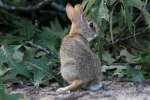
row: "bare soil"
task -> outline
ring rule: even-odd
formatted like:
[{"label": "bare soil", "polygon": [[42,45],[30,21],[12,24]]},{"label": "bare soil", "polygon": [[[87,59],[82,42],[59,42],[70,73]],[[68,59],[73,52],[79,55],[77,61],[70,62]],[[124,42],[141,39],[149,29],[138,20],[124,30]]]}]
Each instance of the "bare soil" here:
[{"label": "bare soil", "polygon": [[138,85],[136,85],[132,82],[118,82],[108,81],[104,81],[105,86],[104,90],[99,91],[95,92],[88,91],[84,90],[78,90],[73,92],[60,94],[55,92],[58,87],[58,85],[57,83],[53,84],[49,87],[40,88],[36,89],[31,86],[28,86],[20,87],[13,89],[9,88],[11,94],[12,93],[23,93],[24,95],[24,100],[150,100],[150,84],[145,84],[145,83]]}]

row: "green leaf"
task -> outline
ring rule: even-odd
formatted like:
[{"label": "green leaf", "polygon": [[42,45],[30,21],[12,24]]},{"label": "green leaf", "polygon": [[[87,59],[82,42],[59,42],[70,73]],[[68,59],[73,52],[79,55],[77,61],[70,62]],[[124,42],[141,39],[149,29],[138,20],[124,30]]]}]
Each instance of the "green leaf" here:
[{"label": "green leaf", "polygon": [[15,52],[15,48],[19,47],[14,45],[4,46],[5,45],[1,46],[0,51],[1,54],[2,52],[2,57],[6,59],[3,59],[4,62],[5,60],[5,64],[6,62],[11,69],[11,71],[14,75],[14,76],[18,74],[23,75],[27,77],[30,77],[29,73],[26,67],[26,66],[21,63],[17,63],[12,57],[13,57],[13,53]]},{"label": "green leaf", "polygon": [[108,64],[112,64],[115,60],[111,55],[109,52],[103,52],[102,57],[102,59],[108,63]]},{"label": "green leaf", "polygon": [[134,25],[132,21],[133,18],[132,17],[130,14],[129,7],[129,2],[126,2],[129,0],[124,0],[123,3],[123,5],[121,9],[122,15],[124,17],[125,21],[125,23],[127,23],[129,30],[132,34],[133,31],[133,25]]},{"label": "green leaf", "polygon": [[4,86],[0,85],[0,100],[20,100],[22,96],[21,94],[10,94],[6,93],[5,88],[4,90]]},{"label": "green leaf", "polygon": [[144,76],[142,71],[138,69],[135,69],[130,67],[130,69],[129,67],[126,71],[126,75],[134,81],[136,81],[140,82],[144,80]]},{"label": "green leaf", "polygon": [[[44,80],[46,80],[54,78],[55,73],[54,75],[53,70],[52,68],[51,70],[51,66],[49,66],[48,62],[52,60],[53,59],[49,59],[44,55],[40,58],[35,59],[34,57],[36,56],[35,52],[37,52],[37,50],[33,48],[27,47],[26,48],[26,49],[24,57],[24,63],[29,69],[30,73],[34,74],[33,75],[32,80],[33,80],[33,84],[38,87],[40,83]],[[48,77],[49,75],[51,77]],[[46,79],[47,76],[48,78]]]},{"label": "green leaf", "polygon": [[52,50],[55,50],[56,48],[57,45],[58,47],[60,39],[55,35],[53,35],[57,32],[51,33],[51,29],[47,27],[45,27],[42,29],[42,33],[40,34],[38,34],[38,36],[35,41],[35,43],[44,47],[48,47]]},{"label": "green leaf", "polygon": [[108,0],[108,4],[111,5],[112,5],[118,0]]},{"label": "green leaf", "polygon": [[85,14],[88,14],[90,9],[92,8],[95,3],[97,3],[97,0],[83,0],[83,4],[85,8],[86,5],[86,9],[84,11]]},{"label": "green leaf", "polygon": [[127,58],[125,58],[128,63],[135,63],[136,62],[135,58],[137,57],[133,55],[128,52],[127,49],[124,49],[120,51],[120,56],[123,56]]},{"label": "green leaf", "polygon": [[149,28],[150,28],[150,19],[149,21],[150,16],[149,12],[145,9],[147,8],[144,9],[144,7],[146,4],[141,0],[125,0],[128,2],[126,2],[129,6],[138,8],[140,10],[143,12],[145,18],[145,22],[146,22]]},{"label": "green leaf", "polygon": [[[122,65],[111,65],[109,66],[106,65],[102,66],[102,72],[106,72],[108,70],[116,69],[117,74],[118,73],[122,70],[127,69],[129,67]],[[115,74],[116,74],[116,73],[115,72]]]},{"label": "green leaf", "polygon": [[4,76],[4,75],[12,69],[9,68],[1,68],[0,66],[0,77]]},{"label": "green leaf", "polygon": [[58,38],[63,39],[63,38],[67,32],[69,30],[67,28],[63,29],[58,20],[57,18],[56,20],[50,23],[51,24],[51,28],[49,28],[49,32]]},{"label": "green leaf", "polygon": [[41,31],[35,27],[32,23],[31,21],[26,20],[22,20],[20,21],[15,21],[13,22],[16,28],[15,32],[20,34],[20,36],[21,36],[28,40],[32,38],[33,36],[39,32]]},{"label": "green leaf", "polygon": [[15,50],[15,51],[12,56],[14,60],[18,63],[21,63],[23,61],[24,53],[18,50]]},{"label": "green leaf", "polygon": [[139,55],[138,62],[143,64],[147,64],[148,66],[146,67],[149,67],[150,65],[150,60],[149,62],[150,57],[150,53],[149,49],[143,52],[143,53]]},{"label": "green leaf", "polygon": [[98,13],[98,18],[100,19],[104,19],[109,22],[109,11],[106,5],[106,1],[105,0],[101,0],[101,2]]},{"label": "green leaf", "polygon": [[144,2],[140,0],[126,0],[126,2],[129,6],[134,7],[135,7],[141,10],[144,5]]},{"label": "green leaf", "polygon": [[29,65],[28,66],[32,67],[33,77],[33,82],[35,86],[39,86],[39,85],[45,77],[49,75],[50,74],[51,74],[49,70],[48,61],[48,59],[44,59],[46,58],[42,59],[44,58],[40,59],[33,59],[29,61],[25,62]]},{"label": "green leaf", "polygon": [[44,27],[42,28],[42,32],[39,34],[37,34],[37,38],[35,39],[35,43],[36,43],[43,46],[44,47],[48,47],[52,50],[56,50],[59,49],[60,43],[60,42],[64,36],[67,32],[67,29],[63,29],[57,19],[55,22],[51,23],[51,27],[50,28],[48,27]]},{"label": "green leaf", "polygon": [[8,34],[6,35],[1,35],[0,38],[0,43],[1,45],[14,44],[18,44],[24,39],[22,38],[17,36],[13,36],[13,35]]},{"label": "green leaf", "polygon": [[26,0],[6,0],[4,1],[10,5],[19,6],[17,7],[22,6],[26,4]]},{"label": "green leaf", "polygon": [[145,22],[148,26],[150,30],[150,18],[149,20],[150,16],[150,13],[148,11],[144,10],[144,12]]}]

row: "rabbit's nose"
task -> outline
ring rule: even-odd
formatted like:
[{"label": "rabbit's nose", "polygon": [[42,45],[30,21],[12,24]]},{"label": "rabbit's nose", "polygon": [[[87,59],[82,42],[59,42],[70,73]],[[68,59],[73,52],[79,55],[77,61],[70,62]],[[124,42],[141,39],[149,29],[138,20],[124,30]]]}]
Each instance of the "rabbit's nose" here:
[{"label": "rabbit's nose", "polygon": [[96,32],[94,35],[94,38],[98,36],[98,34]]},{"label": "rabbit's nose", "polygon": [[99,35],[98,34],[94,32],[93,34],[92,32],[92,37],[95,38]]}]

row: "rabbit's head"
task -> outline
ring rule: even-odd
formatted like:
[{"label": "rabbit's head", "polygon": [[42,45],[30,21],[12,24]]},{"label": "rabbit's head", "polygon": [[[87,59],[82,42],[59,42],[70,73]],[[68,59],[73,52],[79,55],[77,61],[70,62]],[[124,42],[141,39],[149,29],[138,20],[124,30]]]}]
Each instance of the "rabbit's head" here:
[{"label": "rabbit's head", "polygon": [[83,10],[82,6],[79,4],[75,5],[75,7],[74,7],[69,4],[67,4],[66,9],[66,11],[67,15],[71,22],[72,23],[71,28],[69,34],[71,36],[75,36],[76,34],[80,34],[89,41],[93,40],[97,35],[98,29],[96,25],[96,24],[91,21],[89,21],[84,17]]}]

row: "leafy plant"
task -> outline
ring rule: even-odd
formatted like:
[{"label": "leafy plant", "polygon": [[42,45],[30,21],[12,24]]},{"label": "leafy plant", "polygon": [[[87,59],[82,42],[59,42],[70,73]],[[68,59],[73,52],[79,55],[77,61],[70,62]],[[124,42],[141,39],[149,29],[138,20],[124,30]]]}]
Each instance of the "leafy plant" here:
[{"label": "leafy plant", "polygon": [[[13,33],[5,36],[4,35],[2,39],[1,37],[2,44],[0,50],[1,59],[0,62],[1,76],[4,82],[8,80],[8,76],[12,76],[11,79],[16,79],[13,81],[17,81],[17,77],[21,75],[22,76],[28,79],[32,79],[32,81],[35,86],[39,86],[39,84],[43,82],[41,81],[47,80],[54,79],[61,83],[63,83],[57,79],[59,79],[57,72],[58,73],[59,60],[58,59],[57,54],[61,39],[63,37],[67,30],[63,30],[60,25],[58,21],[56,20],[57,21],[52,24],[56,26],[51,28],[45,27],[41,29],[36,28],[30,21],[15,21],[15,25]],[[15,40],[11,39],[7,42],[6,43],[8,36],[11,38],[16,37]],[[32,42],[28,40],[33,39]],[[25,37],[27,38],[22,38]]]},{"label": "leafy plant", "polygon": [[5,92],[4,86],[1,86],[0,84],[0,100],[18,100],[23,96],[20,94],[10,94],[6,93],[6,90]]},{"label": "leafy plant", "polygon": [[[1,0],[4,2],[0,2],[0,27],[0,46],[0,77],[3,83],[4,82],[11,80],[12,81],[18,81],[18,77],[21,77],[21,79],[25,79],[31,82],[36,86],[45,81],[49,80],[56,81],[62,84],[61,79],[59,72],[59,66],[60,66],[58,53],[60,46],[61,41],[64,36],[68,31],[68,25],[67,18],[65,14],[65,4],[69,1],[63,0],[52,0],[46,2],[41,0],[38,0],[37,3],[32,1],[26,0]],[[149,60],[150,36],[149,32],[150,24],[150,12],[150,1],[146,0],[82,0],[82,3],[84,7],[84,12],[87,18],[91,20],[95,21],[100,29],[99,35],[91,44],[92,49],[95,50],[101,59],[103,65],[109,66],[110,67],[105,69],[106,74],[108,69],[114,68],[116,69],[112,75],[116,75],[117,74],[121,75],[127,74],[129,78],[136,79],[142,79],[143,72],[146,78],[150,78],[149,72],[148,70],[150,65]],[[72,0],[73,5],[81,1]],[[141,65],[138,70],[136,69],[137,65]],[[133,66],[124,66],[124,64],[131,65]],[[114,64],[118,64],[120,66],[114,66]],[[121,71],[125,69],[125,72]]]},{"label": "leafy plant", "polygon": [[[135,67],[138,62],[137,57],[143,52],[149,48],[149,30],[149,15],[150,17],[149,9],[150,11],[149,6],[148,6],[150,2],[147,0],[83,0],[83,4],[85,8],[85,11],[84,11],[88,18],[93,20],[97,22],[99,26],[100,30],[99,35],[100,35],[93,44],[95,44],[96,47],[94,47],[98,53],[101,52],[100,58],[101,57],[102,57],[103,63],[111,66],[111,65],[116,63],[123,64],[125,63],[134,65],[135,63]],[[147,57],[142,57],[140,61],[146,61]],[[138,71],[131,71],[132,74],[134,74]],[[101,49],[97,48],[99,46],[101,46]],[[129,70],[132,70],[129,66]],[[148,56],[147,53],[146,56]]]}]

